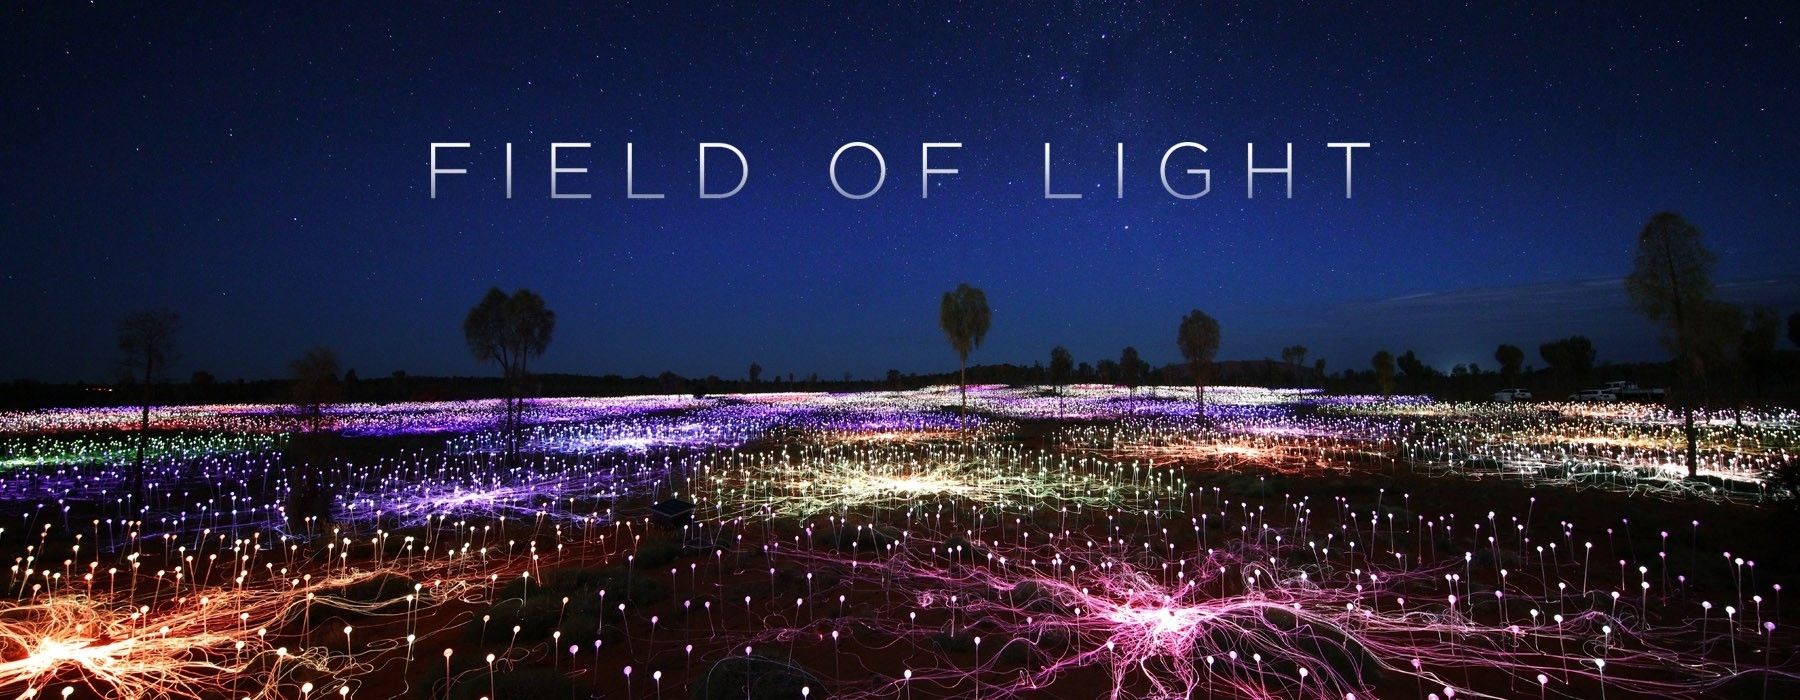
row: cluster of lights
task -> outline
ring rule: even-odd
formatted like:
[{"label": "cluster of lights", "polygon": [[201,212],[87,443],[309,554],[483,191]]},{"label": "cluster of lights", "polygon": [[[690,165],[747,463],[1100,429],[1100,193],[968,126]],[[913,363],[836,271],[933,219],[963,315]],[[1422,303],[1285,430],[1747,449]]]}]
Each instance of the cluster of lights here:
[{"label": "cluster of lights", "polygon": [[[354,436],[455,433],[489,428],[504,409],[501,400],[471,401],[394,403],[390,404],[358,403],[333,404],[322,408],[324,426],[328,430]],[[277,404],[231,404],[227,405],[163,406],[150,409],[150,430],[225,433],[285,433],[310,428],[313,418],[294,406]],[[592,421],[617,417],[688,409],[707,403],[703,400],[674,395],[613,398],[557,398],[529,400],[525,420],[530,424]],[[142,416],[138,407],[115,407],[55,409],[0,413],[0,435],[37,435],[138,430]]]},{"label": "cluster of lights", "polygon": [[[140,444],[136,434],[113,432],[94,434],[62,434],[38,436],[0,436],[0,469],[29,466],[107,465],[135,460]],[[265,452],[281,446],[281,436],[262,433],[224,433],[186,432],[151,434],[142,446],[147,461],[167,461],[214,455],[235,455]]]},{"label": "cluster of lights", "polygon": [[[1680,418],[1664,409],[1636,406],[1458,404],[1233,387],[1208,389],[1202,415],[1187,388],[972,388],[965,416],[955,386],[900,392],[530,401],[517,456],[495,430],[498,402],[327,406],[327,430],[385,447],[378,457],[354,448],[310,463],[283,452],[304,421],[285,406],[159,408],[144,460],[144,492],[132,491],[138,413],[113,409],[0,414],[0,550],[13,560],[0,597],[0,697],[351,698],[388,673],[406,681],[439,667],[437,695],[471,682],[492,698],[496,676],[519,665],[545,665],[579,682],[685,695],[704,664],[742,658],[830,659],[807,672],[801,696],[893,698],[1061,693],[1098,679],[1112,697],[1285,697],[1702,695],[1745,677],[1800,681],[1777,585],[1757,579],[1755,560],[1725,551],[1671,561],[1668,532],[1654,551],[1613,541],[1612,526],[1476,513],[1430,513],[1407,494],[1381,493],[1386,502],[1262,492],[1253,501],[1195,475],[1208,470],[1300,475],[1410,464],[1417,470],[1591,487],[1595,470],[1632,475],[1602,485],[1679,484]],[[1800,423],[1790,411],[1701,415],[1702,474],[1736,484],[1793,461]],[[555,611],[548,640],[519,638],[526,621],[503,616],[500,598],[532,595],[565,570],[624,567]],[[647,506],[672,495],[696,504],[691,524],[653,527]],[[1038,448],[1013,439],[1019,421],[1066,417]],[[660,609],[631,596],[647,578],[672,596]],[[604,622],[563,614],[582,603],[608,612]],[[669,539],[680,546],[651,557],[645,545]]]},{"label": "cluster of lights", "polygon": [[1193,419],[1128,419],[1097,425],[1083,425],[1065,429],[1058,437],[1066,450],[1163,465],[1176,465],[1209,472],[1239,471],[1257,473],[1314,474],[1389,467],[1393,462],[1391,455],[1392,426],[1351,418],[1297,417],[1290,411],[1223,407],[1209,412],[1212,421],[1197,424]]},{"label": "cluster of lights", "polygon": [[927,503],[942,502],[953,508],[973,507],[1003,513],[1026,512],[1041,508],[1089,509],[1133,504],[1145,508],[1173,508],[1186,488],[1175,472],[1098,459],[1059,456],[988,443],[943,443],[910,446],[875,444],[797,447],[779,451],[728,453],[700,463],[694,479],[701,504],[721,518],[760,517],[798,518],[851,511],[913,511]]},{"label": "cluster of lights", "polygon": [[1676,415],[1663,408],[1637,406],[1597,408],[1588,404],[1542,404],[1535,406],[1500,404],[1447,404],[1422,417],[1404,419],[1410,429],[1398,445],[1400,457],[1423,471],[1520,479],[1580,488],[1602,488],[1685,497],[1692,496],[1724,500],[1762,501],[1772,497],[1761,481],[1767,474],[1800,460],[1800,426],[1792,412],[1760,412],[1736,418],[1727,413],[1705,414],[1697,426],[1696,463],[1699,480],[1688,480],[1686,434]]},{"label": "cluster of lights", "polygon": [[[842,582],[813,596],[858,601],[847,616],[772,613],[748,643],[762,645],[830,636],[835,648],[846,631],[856,630],[858,645],[887,649],[886,657],[910,659],[904,671],[881,664],[867,681],[846,680],[841,697],[904,697],[912,686],[948,689],[960,696],[1007,697],[1052,687],[1063,677],[1099,669],[1111,680],[1110,697],[1386,697],[1402,688],[1444,697],[1496,695],[1468,684],[1469,672],[1499,673],[1512,695],[1596,696],[1606,694],[1698,696],[1752,671],[1793,681],[1794,652],[1775,637],[1777,625],[1742,594],[1722,617],[1710,602],[1681,599],[1642,572],[1608,589],[1589,588],[1588,553],[1546,553],[1527,536],[1506,547],[1522,558],[1517,571],[1474,560],[1473,552],[1421,563],[1412,528],[1334,505],[1329,514],[1371,521],[1323,538],[1317,520],[1333,519],[1302,500],[1285,504],[1300,526],[1280,529],[1265,521],[1246,531],[1207,529],[1199,517],[1177,530],[1167,520],[1134,532],[1035,531],[976,525],[974,544],[945,545],[942,531],[913,532],[895,547],[853,555],[821,548],[789,547],[784,557]],[[1228,503],[1212,519],[1240,514],[1255,523],[1249,503]],[[1456,517],[1429,520],[1433,529],[1457,528]],[[1711,616],[1709,626],[1681,618]]]}]

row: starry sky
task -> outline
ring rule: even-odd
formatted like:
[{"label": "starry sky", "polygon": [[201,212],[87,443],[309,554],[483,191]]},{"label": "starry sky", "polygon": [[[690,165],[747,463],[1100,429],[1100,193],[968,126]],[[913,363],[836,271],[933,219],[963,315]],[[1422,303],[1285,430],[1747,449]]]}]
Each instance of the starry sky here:
[{"label": "starry sky", "polygon": [[[0,112],[0,378],[109,379],[115,319],[134,308],[167,307],[183,317],[176,376],[275,377],[308,346],[327,344],[361,374],[481,374],[459,335],[462,316],[489,286],[537,290],[559,316],[541,371],[739,377],[753,360],[771,374],[937,372],[955,365],[935,322],[938,296],[963,281],[986,289],[995,320],[973,362],[1034,363],[1060,343],[1091,363],[1133,344],[1153,363],[1176,362],[1175,327],[1187,309],[1203,308],[1222,322],[1221,359],[1260,359],[1298,342],[1335,368],[1364,367],[1375,349],[1414,349],[1430,364],[1491,363],[1495,343],[1536,344],[1576,332],[1595,337],[1602,361],[1654,359],[1660,350],[1618,292],[1637,231],[1653,211],[1678,210],[1704,230],[1728,299],[1796,310],[1800,214],[1800,4],[1745,8],[1600,2],[1525,8],[1428,3],[1399,12],[1333,7],[976,3],[971,6],[781,3],[701,8],[623,4],[541,13],[496,6],[175,8],[160,14],[121,4],[28,3],[4,10]],[[854,140],[880,147],[889,170],[881,191],[864,201],[839,197],[826,174],[833,150]],[[746,187],[731,199],[697,199],[695,149],[700,141],[732,142],[751,162]],[[1169,167],[1212,169],[1211,193],[1193,201],[1168,196],[1157,175],[1163,149],[1182,140],[1206,144]],[[1256,198],[1245,197],[1245,144],[1256,143],[1259,166],[1275,166],[1293,143],[1293,198],[1278,175],[1258,175]],[[470,142],[439,165],[468,168],[429,197],[429,143]],[[559,187],[592,199],[550,200],[549,143],[592,142],[562,154]],[[840,165],[846,190],[874,185],[873,158],[851,152]],[[920,143],[961,142],[961,149],[934,151],[930,197],[920,197]],[[1083,200],[1043,199],[1043,143],[1053,143],[1055,188]],[[1357,140],[1354,199],[1344,199],[1344,155],[1328,142]],[[736,182],[736,163],[716,153],[708,171],[716,191]],[[625,143],[635,144],[635,187],[666,199],[625,198]],[[1114,198],[1114,143],[1125,143],[1124,199]],[[505,198],[506,143],[514,144],[514,198]]]}]

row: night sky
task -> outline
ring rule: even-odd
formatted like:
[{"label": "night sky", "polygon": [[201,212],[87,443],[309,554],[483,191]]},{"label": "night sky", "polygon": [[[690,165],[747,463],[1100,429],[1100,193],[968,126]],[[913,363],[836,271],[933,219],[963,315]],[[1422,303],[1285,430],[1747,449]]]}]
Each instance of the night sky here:
[{"label": "night sky", "polygon": [[[670,11],[647,6],[526,15],[502,6],[420,17],[387,8],[230,9],[230,14],[156,14],[104,4],[33,3],[5,10],[0,81],[0,378],[110,379],[115,319],[139,307],[169,307],[183,316],[178,379],[199,368],[223,378],[279,376],[307,346],[329,344],[361,375],[490,373],[468,357],[460,319],[489,286],[534,288],[559,315],[543,371],[741,376],[752,360],[781,375],[947,371],[955,361],[936,324],[937,297],[964,280],[986,289],[995,321],[974,362],[1040,362],[1057,343],[1090,363],[1134,344],[1154,363],[1176,362],[1175,325],[1189,308],[1207,309],[1223,327],[1222,359],[1258,359],[1300,342],[1335,369],[1364,368],[1375,349],[1414,350],[1436,367],[1490,359],[1498,341],[1526,346],[1576,332],[1594,336],[1602,361],[1650,359],[1661,353],[1618,289],[1639,228],[1653,211],[1676,209],[1704,230],[1728,298],[1796,310],[1800,253],[1800,6],[1667,8],[1581,3],[1535,12],[1428,4],[1389,14],[1256,3],[1244,8],[1026,7],[812,7],[812,3]],[[851,140],[879,146],[890,168],[882,191],[865,201],[839,197],[826,175],[833,150]],[[730,141],[750,158],[749,184],[730,200],[697,199],[694,152],[699,141]],[[1193,140],[1211,149],[1170,166],[1212,168],[1211,194],[1185,202],[1163,192],[1156,164],[1169,144]],[[1279,165],[1283,143],[1294,143],[1294,198],[1283,199],[1280,175],[1258,176],[1256,198],[1245,198],[1245,143],[1256,142],[1259,165]],[[469,168],[428,199],[428,145],[436,140],[472,142],[439,165]],[[549,200],[549,143],[592,141],[592,149],[564,152],[562,187],[593,199]],[[962,142],[932,155],[934,167],[957,167],[920,198],[920,142]],[[1086,194],[1077,202],[1042,199],[1043,142],[1053,142],[1056,189]],[[1343,156],[1330,141],[1371,141],[1356,154],[1355,198],[1344,199]],[[637,186],[666,200],[625,199],[625,142],[636,143]],[[842,165],[847,190],[872,185],[871,159],[852,153]],[[1113,198],[1113,143],[1126,143],[1125,198]],[[503,146],[514,142],[515,199],[505,199]],[[734,162],[708,164],[716,190],[736,182]]]}]

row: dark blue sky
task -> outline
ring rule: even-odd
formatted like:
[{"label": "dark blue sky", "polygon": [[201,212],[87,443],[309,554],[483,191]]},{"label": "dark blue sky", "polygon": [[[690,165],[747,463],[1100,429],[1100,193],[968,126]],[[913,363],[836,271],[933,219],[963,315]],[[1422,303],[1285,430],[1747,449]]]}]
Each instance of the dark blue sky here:
[{"label": "dark blue sky", "polygon": [[[1261,358],[1300,342],[1338,368],[1364,366],[1374,350],[1414,348],[1432,365],[1491,360],[1492,345],[1593,332],[1603,361],[1656,356],[1648,327],[1586,294],[1627,271],[1635,232],[1653,211],[1675,209],[1703,228],[1734,298],[1795,310],[1800,146],[1800,5],[1749,9],[1597,3],[1534,11],[1427,4],[1400,12],[1274,7],[871,7],[762,2],[751,7],[665,10],[648,5],[524,15],[509,5],[417,16],[392,8],[231,8],[230,14],[179,14],[61,3],[6,10],[0,114],[0,377],[107,378],[115,318],[136,307],[167,306],[183,315],[181,376],[200,368],[225,378],[276,376],[308,345],[331,344],[359,373],[480,373],[460,341],[460,318],[490,285],[539,290],[560,318],[543,370],[737,376],[753,360],[780,374],[947,370],[954,360],[936,327],[936,298],[962,280],[987,289],[995,323],[975,362],[1034,362],[1060,343],[1088,362],[1135,344],[1154,363],[1175,361],[1174,326],[1188,308],[1206,309],[1223,324],[1222,358]],[[875,143],[889,161],[885,188],[863,202],[838,197],[825,174],[833,150],[849,140]],[[694,198],[696,143],[733,142],[751,159],[750,183],[731,200]],[[1182,202],[1163,193],[1156,170],[1163,148],[1186,139],[1207,144],[1212,193]],[[1272,163],[1294,142],[1294,198],[1282,199],[1280,176],[1259,176],[1257,198],[1244,198],[1244,144]],[[593,200],[548,200],[549,142],[592,141],[563,164],[591,169],[564,182]],[[450,164],[471,168],[427,198],[429,142],[472,141]],[[960,168],[919,198],[919,144],[959,140],[963,148],[934,154],[934,166]],[[1080,202],[1042,199],[1042,142],[1055,143],[1057,189],[1085,192]],[[636,142],[639,188],[669,194],[660,202],[624,199],[625,142]],[[1356,158],[1355,199],[1343,199],[1343,159],[1329,141],[1372,141]],[[1113,199],[1113,143],[1126,143],[1126,198]],[[515,143],[515,200],[504,199],[502,146]],[[845,187],[866,188],[871,175],[847,160]]]}]

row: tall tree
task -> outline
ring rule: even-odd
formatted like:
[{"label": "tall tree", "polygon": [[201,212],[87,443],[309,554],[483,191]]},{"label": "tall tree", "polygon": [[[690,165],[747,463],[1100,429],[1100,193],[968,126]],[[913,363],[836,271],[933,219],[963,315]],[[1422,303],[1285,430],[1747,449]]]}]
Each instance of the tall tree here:
[{"label": "tall tree", "polygon": [[1395,360],[1396,365],[1402,374],[1410,383],[1420,386],[1437,374],[1436,370],[1419,360],[1413,351],[1409,349]]},{"label": "tall tree", "polygon": [[1120,383],[1127,387],[1129,393],[1135,393],[1135,389],[1142,383],[1146,363],[1142,360],[1134,346],[1126,346],[1121,352],[1119,363],[1120,371]]},{"label": "tall tree", "polygon": [[1493,355],[1500,366],[1500,371],[1509,387],[1514,387],[1524,359],[1524,353],[1522,349],[1516,346],[1508,344],[1500,344]]},{"label": "tall tree", "polygon": [[1291,380],[1297,381],[1299,373],[1304,370],[1305,359],[1309,351],[1305,346],[1296,344],[1282,348],[1280,355],[1283,362],[1287,367]]},{"label": "tall tree", "polygon": [[749,365],[748,372],[749,383],[752,387],[756,386],[764,369],[758,363],[753,362]]},{"label": "tall tree", "polygon": [[290,364],[293,377],[292,398],[301,415],[308,420],[311,432],[316,433],[320,431],[323,421],[324,406],[336,400],[339,394],[338,374],[339,364],[336,354],[329,347],[317,346],[310,349]]},{"label": "tall tree", "polygon": [[1774,310],[1761,306],[1752,309],[1738,345],[1739,359],[1755,396],[1761,398],[1765,380],[1773,366],[1780,334],[1780,320]]},{"label": "tall tree", "polygon": [[979,347],[990,327],[991,313],[983,291],[966,283],[962,283],[955,289],[943,295],[940,305],[940,326],[959,359],[959,385],[962,413],[966,415],[967,360],[971,351]]},{"label": "tall tree", "polygon": [[1676,213],[1664,212],[1653,215],[1639,233],[1633,268],[1626,280],[1626,290],[1635,307],[1646,317],[1663,328],[1663,344],[1670,351],[1678,385],[1672,396],[1682,408],[1687,446],[1687,464],[1689,477],[1697,476],[1697,433],[1693,420],[1696,397],[1708,360],[1716,360],[1721,353],[1716,303],[1713,299],[1712,271],[1717,259],[1701,242],[1701,232]]},{"label": "tall tree", "polygon": [[1060,418],[1064,398],[1073,368],[1072,354],[1064,347],[1059,345],[1053,348],[1050,353],[1050,361],[1048,369],[1050,382],[1056,389],[1058,396],[1058,417]]},{"label": "tall tree", "polygon": [[141,379],[141,410],[136,455],[131,473],[131,490],[140,507],[145,506],[144,477],[144,465],[149,434],[153,383],[167,368],[175,354],[175,337],[179,329],[179,318],[174,312],[166,310],[147,310],[129,314],[119,321],[117,329],[117,345],[121,355],[121,364],[130,376]]},{"label": "tall tree", "polygon": [[216,377],[206,370],[196,370],[190,375],[189,387],[193,393],[194,399],[202,403],[213,403],[212,395],[217,385]]},{"label": "tall tree", "polygon": [[1380,389],[1384,397],[1391,397],[1394,388],[1395,358],[1388,350],[1380,350],[1371,357],[1371,365]]},{"label": "tall tree", "polygon": [[1581,382],[1591,373],[1597,353],[1590,340],[1583,336],[1576,335],[1540,345],[1540,357],[1559,379],[1566,382]]},{"label": "tall tree", "polygon": [[463,324],[464,335],[472,355],[479,362],[493,362],[501,367],[505,390],[505,415],[502,427],[507,436],[506,456],[509,462],[517,461],[523,405],[521,395],[530,360],[542,355],[550,342],[556,319],[539,295],[527,289],[519,289],[509,296],[497,288],[492,288],[469,312]]},{"label": "tall tree", "polygon": [[1220,342],[1220,326],[1216,320],[1202,311],[1195,309],[1183,317],[1178,327],[1177,342],[1182,356],[1187,362],[1194,381],[1197,417],[1204,418],[1204,391]]}]

